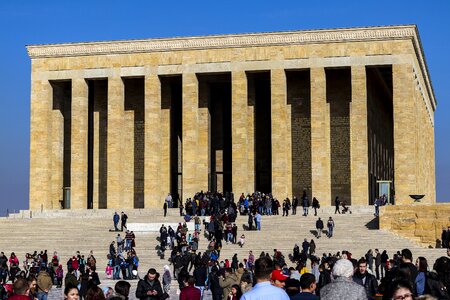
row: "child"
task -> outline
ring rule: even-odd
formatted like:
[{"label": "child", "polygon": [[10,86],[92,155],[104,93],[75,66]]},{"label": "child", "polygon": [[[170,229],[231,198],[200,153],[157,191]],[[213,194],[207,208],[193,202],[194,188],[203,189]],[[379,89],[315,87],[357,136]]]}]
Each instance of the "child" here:
[{"label": "child", "polygon": [[240,238],[239,243],[240,247],[242,248],[245,242],[245,236],[243,233]]}]

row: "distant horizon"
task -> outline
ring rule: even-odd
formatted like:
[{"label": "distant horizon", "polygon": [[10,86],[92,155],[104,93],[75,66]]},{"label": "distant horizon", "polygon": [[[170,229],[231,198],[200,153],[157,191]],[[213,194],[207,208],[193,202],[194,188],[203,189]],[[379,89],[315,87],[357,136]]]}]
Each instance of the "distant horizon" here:
[{"label": "distant horizon", "polygon": [[196,37],[220,35],[233,35],[301,31],[345,29],[396,26],[417,26],[437,102],[435,117],[436,203],[450,202],[450,185],[447,177],[450,173],[450,159],[448,155],[450,124],[450,87],[447,76],[450,65],[450,44],[446,39],[450,19],[447,14],[450,9],[450,1],[427,3],[416,1],[384,1],[362,3],[356,0],[313,3],[255,1],[215,3],[200,0],[193,3],[181,3],[163,4],[138,0],[126,4],[117,0],[64,2],[53,0],[34,1],[26,0],[20,2],[6,1],[0,2],[0,24],[4,29],[3,44],[0,48],[0,101],[3,108],[0,112],[0,139],[2,143],[0,150],[0,216],[9,211],[28,208],[29,165],[30,83],[31,65],[25,46],[140,40]]}]

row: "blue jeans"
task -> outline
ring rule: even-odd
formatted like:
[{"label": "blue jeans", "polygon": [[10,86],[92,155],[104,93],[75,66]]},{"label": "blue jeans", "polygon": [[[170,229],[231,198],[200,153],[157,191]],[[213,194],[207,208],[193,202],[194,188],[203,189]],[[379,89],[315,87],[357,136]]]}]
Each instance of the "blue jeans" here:
[{"label": "blue jeans", "polygon": [[48,293],[44,292],[38,292],[37,295],[38,300],[47,300]]},{"label": "blue jeans", "polygon": [[328,227],[328,237],[332,237],[333,235],[333,227]]},{"label": "blue jeans", "polygon": [[200,300],[204,299],[203,298],[203,297],[205,286],[195,286],[195,288],[199,289],[201,293],[201,295]]},{"label": "blue jeans", "polygon": [[227,242],[232,242],[233,240],[233,234],[232,233],[228,233],[227,238]]},{"label": "blue jeans", "polygon": [[120,279],[120,267],[121,266],[117,265],[115,267],[114,265],[113,275],[113,279]]},{"label": "blue jeans", "polygon": [[261,223],[257,221],[256,222],[256,226],[258,231],[262,230],[261,229]]}]

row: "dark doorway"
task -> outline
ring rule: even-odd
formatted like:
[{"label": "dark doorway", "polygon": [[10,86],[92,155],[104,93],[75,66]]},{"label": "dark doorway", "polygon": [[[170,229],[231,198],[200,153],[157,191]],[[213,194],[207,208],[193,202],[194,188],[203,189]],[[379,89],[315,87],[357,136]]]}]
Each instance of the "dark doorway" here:
[{"label": "dark doorway", "polygon": [[208,107],[209,115],[209,156],[210,160],[209,165],[209,180],[208,189],[214,192],[219,191],[225,193],[232,191],[232,178],[231,135],[231,73],[224,74],[202,74],[198,76],[199,82],[199,107]]},{"label": "dark doorway", "polygon": [[292,168],[292,182],[293,196],[301,197],[303,192],[306,191],[309,199],[312,199],[312,185],[311,162],[311,107],[310,70],[293,70],[286,72],[287,82],[287,96],[288,102],[291,106],[291,132],[292,154]]},{"label": "dark doorway", "polygon": [[378,194],[378,189],[377,180],[388,180],[392,181],[391,188],[391,195],[395,194],[393,189],[394,185],[394,152],[393,129],[393,99],[392,66],[388,66],[366,67],[367,81],[368,135],[369,188],[369,204],[373,204]]},{"label": "dark doorway", "polygon": [[182,76],[172,76],[168,77],[160,77],[161,83],[161,110],[170,110],[170,190],[173,200],[174,207],[178,207],[179,201],[182,194]]},{"label": "dark doorway", "polygon": [[351,68],[339,68],[337,69],[326,69],[326,87],[327,101],[330,105],[330,128],[331,162],[331,191],[332,197],[331,202],[334,203],[333,199],[337,196],[348,205],[351,205],[351,186],[350,153],[350,119],[351,85]]},{"label": "dark doorway", "polygon": [[271,130],[271,90],[270,86],[271,82],[270,72],[251,72],[247,73],[248,83],[248,101],[250,106],[254,106],[254,137],[255,143],[254,147],[255,159],[255,189],[261,192],[268,193],[272,191],[272,163]]},{"label": "dark doorway", "polygon": [[50,81],[53,91],[53,110],[59,110],[63,120],[63,129],[62,136],[63,146],[62,169],[62,177],[61,196],[59,200],[62,204],[62,208],[70,208],[70,203],[63,204],[63,188],[71,188],[71,121],[72,89],[72,85],[71,81]]},{"label": "dark doorway", "polygon": [[134,208],[144,208],[144,164],[145,142],[145,135],[144,137],[145,125],[144,103],[145,95],[145,81],[144,77],[140,77],[136,78],[123,78],[125,99],[124,103],[125,107],[124,106],[125,111],[132,111],[134,115],[133,128],[133,155],[134,167],[133,174],[134,178],[133,183],[134,189],[134,193],[133,197],[134,201]]},{"label": "dark doorway", "polygon": [[98,208],[107,208],[107,129],[108,125],[107,120],[107,97],[108,81],[105,79],[97,79],[95,80],[88,80],[88,154],[88,164],[87,205],[88,209],[92,209],[96,201],[98,204]]}]

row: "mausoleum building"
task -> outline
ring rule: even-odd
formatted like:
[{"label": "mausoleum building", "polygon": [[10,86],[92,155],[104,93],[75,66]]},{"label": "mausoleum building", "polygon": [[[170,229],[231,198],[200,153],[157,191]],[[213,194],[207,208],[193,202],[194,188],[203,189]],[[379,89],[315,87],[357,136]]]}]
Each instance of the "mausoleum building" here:
[{"label": "mausoleum building", "polygon": [[397,204],[411,203],[410,194],[423,194],[425,203],[435,203],[435,166],[434,113],[437,105],[417,28],[413,25],[209,36],[117,41],[72,43],[28,46],[31,65],[30,209],[57,209],[61,207],[76,209],[99,208],[137,208],[160,207],[169,192],[185,200],[201,190],[233,192],[236,199],[241,193],[270,192],[278,199],[300,197],[305,190],[310,198],[315,197],[324,205],[332,205],[336,196],[352,205],[369,205],[379,194],[379,181],[388,182],[392,200]]}]

